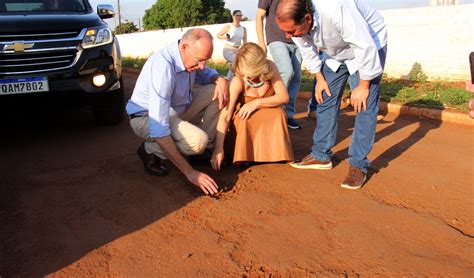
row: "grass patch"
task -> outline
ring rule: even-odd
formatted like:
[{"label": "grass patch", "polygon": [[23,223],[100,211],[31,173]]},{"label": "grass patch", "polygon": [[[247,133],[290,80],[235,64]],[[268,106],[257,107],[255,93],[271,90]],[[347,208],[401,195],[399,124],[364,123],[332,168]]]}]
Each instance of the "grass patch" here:
[{"label": "grass patch", "polygon": [[[466,91],[462,82],[435,81],[431,82],[426,82],[424,78],[413,78],[410,80],[403,80],[384,77],[381,84],[380,95],[381,101],[401,104],[413,106],[437,109],[452,108],[465,113],[469,112],[468,103],[469,99],[474,98],[474,94]],[[146,60],[145,58],[122,58],[122,66],[127,68],[142,68]],[[300,91],[312,91],[313,75],[303,69]],[[208,66],[217,70],[219,74],[226,75],[229,69],[229,64],[224,62],[208,61]],[[348,85],[344,94],[348,95],[350,94]]]},{"label": "grass patch", "polygon": [[313,81],[314,75],[313,75],[309,72],[305,70],[303,70],[301,74],[302,75],[301,78],[300,90],[303,91],[312,91],[313,89]]},{"label": "grass patch", "polygon": [[122,67],[127,68],[132,68],[141,69],[145,63],[147,59],[145,58],[139,58],[123,57],[122,60]]},{"label": "grass patch", "polygon": [[226,76],[228,72],[229,68],[229,64],[225,62],[215,62],[211,60],[207,63],[208,67],[210,67],[216,69],[219,73],[220,74]]},{"label": "grass patch", "polygon": [[443,81],[423,82],[402,80],[398,79],[386,78],[382,80],[380,94],[380,98],[382,101],[403,104],[412,106],[438,109],[451,108],[464,112],[469,112],[468,103],[469,99],[474,97],[474,94],[470,93],[466,91],[462,82],[451,82]]}]

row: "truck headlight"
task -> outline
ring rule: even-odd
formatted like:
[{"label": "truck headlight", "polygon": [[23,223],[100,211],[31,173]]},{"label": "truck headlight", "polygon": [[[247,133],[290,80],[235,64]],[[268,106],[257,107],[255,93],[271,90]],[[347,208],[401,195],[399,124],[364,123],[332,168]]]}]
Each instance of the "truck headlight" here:
[{"label": "truck headlight", "polygon": [[109,28],[105,27],[106,28],[89,28],[86,33],[81,44],[83,48],[89,48],[98,46],[110,43],[113,41],[113,37],[112,32]]}]

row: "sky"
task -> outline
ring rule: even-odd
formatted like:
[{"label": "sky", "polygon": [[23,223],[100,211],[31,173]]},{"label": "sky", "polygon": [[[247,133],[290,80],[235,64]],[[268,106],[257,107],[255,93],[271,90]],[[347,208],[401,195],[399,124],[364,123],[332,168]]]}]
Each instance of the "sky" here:
[{"label": "sky", "polygon": [[[139,18],[142,18],[146,9],[150,8],[158,0],[120,0],[121,16],[122,21],[128,20],[134,22],[138,27],[139,23]],[[365,0],[375,8],[380,10],[391,9],[407,8],[428,6],[430,1],[431,0]],[[251,20],[255,19],[258,0],[226,0],[226,8],[231,10],[240,9],[243,13],[247,17]],[[94,8],[99,4],[110,4],[114,6],[117,13],[117,0],[88,0]],[[474,4],[474,0],[460,0],[460,4]],[[118,19],[107,20],[110,25],[114,26],[114,20],[118,22]]]}]

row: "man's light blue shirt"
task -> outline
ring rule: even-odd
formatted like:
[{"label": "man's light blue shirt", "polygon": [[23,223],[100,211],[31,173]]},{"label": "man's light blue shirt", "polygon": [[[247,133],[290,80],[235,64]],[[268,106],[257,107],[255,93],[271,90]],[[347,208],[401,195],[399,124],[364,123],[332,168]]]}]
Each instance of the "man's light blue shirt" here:
[{"label": "man's light blue shirt", "polygon": [[378,55],[378,50],[386,46],[387,42],[387,29],[382,15],[377,11],[366,4],[364,0],[311,0],[316,11],[313,15],[313,28],[309,33],[299,37],[293,37],[292,39],[299,48],[302,56],[305,67],[312,73],[320,72],[322,63],[318,54],[318,49],[323,51],[323,55],[326,65],[336,72],[342,63],[346,64],[351,75],[359,70],[359,77],[364,80],[372,80],[383,72]]},{"label": "man's light blue shirt", "polygon": [[131,99],[127,102],[126,110],[129,115],[135,114],[142,115],[148,112],[149,120],[149,124],[150,138],[158,138],[167,136],[171,134],[169,123],[169,117],[174,115],[178,116],[183,113],[192,101],[192,87],[195,81],[203,85],[211,83],[211,77],[218,74],[217,70],[206,67],[202,70],[194,72],[187,72],[181,58],[178,46],[178,41],[160,50],[149,58],[146,62],[138,78]]}]

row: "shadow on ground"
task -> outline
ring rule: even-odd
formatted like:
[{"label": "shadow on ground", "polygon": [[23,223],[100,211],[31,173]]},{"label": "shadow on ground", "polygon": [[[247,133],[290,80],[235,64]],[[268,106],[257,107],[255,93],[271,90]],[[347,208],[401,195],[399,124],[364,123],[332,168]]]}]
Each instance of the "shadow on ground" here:
[{"label": "shadow on ground", "polygon": [[[84,257],[88,253],[97,251],[100,247],[153,224],[163,217],[180,209],[198,198],[206,198],[170,165],[171,173],[165,177],[153,177],[146,174],[135,152],[140,143],[129,128],[127,120],[116,126],[100,127],[94,125],[92,114],[87,108],[72,106],[49,99],[34,96],[30,99],[24,97],[21,103],[10,102],[3,105],[0,127],[2,136],[0,140],[0,176],[0,277],[20,276],[18,277],[42,276],[59,271]],[[241,169],[229,168],[214,176],[219,183],[225,181],[225,190],[231,190]],[[199,169],[208,173],[213,172],[208,165],[199,165]],[[97,265],[106,267],[106,262],[97,262]]]},{"label": "shadow on ground", "polygon": [[[371,171],[369,171],[369,178],[373,174],[388,166],[391,162],[404,153],[410,148],[421,140],[431,131],[440,127],[441,121],[408,116],[403,116],[399,115],[394,118],[387,118],[387,111],[380,111],[378,114],[384,118],[378,121],[378,126],[375,138],[375,145],[379,141],[408,126],[417,125],[416,129],[402,140],[396,143],[372,160],[371,165]],[[300,115],[300,121],[303,127],[302,129],[291,132],[293,142],[297,141],[301,142],[301,136],[308,139],[298,146],[294,146],[295,150],[295,158],[300,159],[311,152],[313,133],[317,123],[317,120],[306,117],[306,113],[302,113],[302,118]],[[355,114],[350,105],[342,109],[339,117],[338,130],[335,147],[336,150],[338,145],[345,140],[349,140],[348,144],[349,146],[352,134],[355,121]],[[344,160],[348,159],[348,153],[349,147],[335,151],[333,157],[333,164],[335,168]],[[300,102],[298,109],[301,111],[306,109],[304,101],[303,106]],[[369,159],[372,157],[369,153]]]},{"label": "shadow on ground", "polygon": [[[379,115],[383,116],[384,118],[378,121],[378,127],[376,132],[374,145],[381,140],[409,126],[416,125],[416,129],[409,134],[402,140],[396,143],[375,158],[371,160],[371,164],[369,174],[369,180],[372,175],[389,166],[390,162],[402,155],[410,148],[421,140],[432,130],[439,128],[441,122],[439,121],[408,116],[401,116],[399,115],[392,119],[388,120],[386,119],[387,111],[380,111]],[[338,135],[338,143],[348,137],[352,135],[353,125],[355,121],[355,116],[354,112],[350,111],[350,106],[344,110],[342,124],[341,129]],[[348,159],[348,147],[338,151],[334,155],[338,161]],[[372,157],[369,153],[369,159]]]}]

